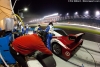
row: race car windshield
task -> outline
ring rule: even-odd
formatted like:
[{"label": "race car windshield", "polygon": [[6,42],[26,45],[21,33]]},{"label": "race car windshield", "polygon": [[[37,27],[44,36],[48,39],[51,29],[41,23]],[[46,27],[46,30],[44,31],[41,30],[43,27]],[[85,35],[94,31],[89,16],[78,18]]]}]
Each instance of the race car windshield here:
[{"label": "race car windshield", "polygon": [[56,30],[54,31],[64,36],[67,36],[67,33],[65,31],[61,30]]}]

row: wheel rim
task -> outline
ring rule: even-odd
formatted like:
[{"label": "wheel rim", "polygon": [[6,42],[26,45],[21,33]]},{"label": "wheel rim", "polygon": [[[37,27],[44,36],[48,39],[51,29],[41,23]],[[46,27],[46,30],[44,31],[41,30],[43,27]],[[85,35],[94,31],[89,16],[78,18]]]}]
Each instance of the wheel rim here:
[{"label": "wheel rim", "polygon": [[53,47],[53,52],[56,54],[61,54],[61,49],[60,45],[56,44],[54,44]]}]

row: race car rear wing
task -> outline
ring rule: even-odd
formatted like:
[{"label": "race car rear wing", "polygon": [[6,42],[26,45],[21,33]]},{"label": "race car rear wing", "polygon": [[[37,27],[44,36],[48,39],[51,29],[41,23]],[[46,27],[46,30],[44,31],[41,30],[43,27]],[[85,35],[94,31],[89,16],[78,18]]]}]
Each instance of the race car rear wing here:
[{"label": "race car rear wing", "polygon": [[69,40],[74,40],[75,43],[76,41],[76,43],[80,41],[82,38],[82,36],[86,33],[79,33],[74,35],[70,34],[69,36]]}]

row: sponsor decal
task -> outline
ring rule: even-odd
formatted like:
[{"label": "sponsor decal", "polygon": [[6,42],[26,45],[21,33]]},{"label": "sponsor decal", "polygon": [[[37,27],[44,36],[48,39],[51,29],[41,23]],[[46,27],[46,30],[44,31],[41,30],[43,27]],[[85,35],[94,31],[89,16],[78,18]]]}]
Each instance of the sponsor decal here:
[{"label": "sponsor decal", "polygon": [[67,50],[65,53],[66,56],[70,56],[70,54]]}]

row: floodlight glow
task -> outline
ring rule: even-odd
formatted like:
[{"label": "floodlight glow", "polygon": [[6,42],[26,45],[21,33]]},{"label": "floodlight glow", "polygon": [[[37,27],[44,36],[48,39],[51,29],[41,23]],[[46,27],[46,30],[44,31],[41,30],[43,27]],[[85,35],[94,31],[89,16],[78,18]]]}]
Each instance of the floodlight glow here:
[{"label": "floodlight glow", "polygon": [[78,12],[75,12],[75,15],[78,15]]},{"label": "floodlight glow", "polygon": [[35,21],[33,20],[32,20],[33,22]]},{"label": "floodlight glow", "polygon": [[70,13],[65,14],[68,16],[69,14]]},{"label": "floodlight glow", "polygon": [[43,17],[45,18],[53,16],[57,16],[58,14],[59,13],[54,13],[54,14],[46,16]]},{"label": "floodlight glow", "polygon": [[80,26],[92,28],[96,29],[100,29],[99,27],[91,26],[86,25],[76,24],[67,24],[69,25],[73,25]]},{"label": "floodlight glow", "polygon": [[100,27],[92,26],[87,25],[83,24],[79,24],[75,23],[71,24],[67,23],[69,24],[63,23],[59,23],[61,26],[61,24],[64,25],[66,24],[67,25],[79,26],[91,28],[95,29],[100,30]]},{"label": "floodlight glow", "polygon": [[100,12],[98,11],[96,11],[95,16],[99,16],[100,14]]},{"label": "floodlight glow", "polygon": [[85,11],[85,14],[88,15],[89,13],[89,11]]},{"label": "floodlight glow", "polygon": [[45,19],[43,18],[39,19],[41,20]]},{"label": "floodlight glow", "polygon": [[62,16],[62,14],[59,14],[59,16]]},{"label": "floodlight glow", "polygon": [[28,11],[28,8],[24,8],[24,11]]},{"label": "floodlight glow", "polygon": [[34,21],[30,21],[28,22],[32,22]]}]

